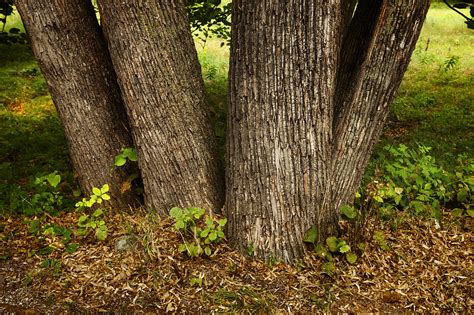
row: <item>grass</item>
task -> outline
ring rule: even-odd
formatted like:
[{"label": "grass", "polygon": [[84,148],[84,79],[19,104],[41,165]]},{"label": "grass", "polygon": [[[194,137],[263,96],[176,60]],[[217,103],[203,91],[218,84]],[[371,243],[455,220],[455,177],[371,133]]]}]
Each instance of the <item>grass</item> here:
[{"label": "grass", "polygon": [[[446,168],[452,166],[456,154],[463,153],[473,157],[474,122],[473,118],[474,80],[474,31],[467,29],[461,17],[440,4],[434,4],[429,13],[411,63],[400,88],[383,137],[377,146],[374,156],[386,145],[406,144],[410,146],[421,144],[433,147],[432,153]],[[72,183],[72,174],[66,150],[67,144],[45,82],[28,47],[19,45],[6,46],[0,44],[0,213],[9,205],[10,196],[22,190],[30,191],[33,177],[57,170]],[[210,39],[205,46],[197,42],[199,59],[202,65],[209,103],[212,110],[222,156],[224,151],[227,98],[227,81],[229,50],[227,45],[221,46],[221,41]],[[8,19],[7,29],[14,27],[23,29],[17,13]]]}]

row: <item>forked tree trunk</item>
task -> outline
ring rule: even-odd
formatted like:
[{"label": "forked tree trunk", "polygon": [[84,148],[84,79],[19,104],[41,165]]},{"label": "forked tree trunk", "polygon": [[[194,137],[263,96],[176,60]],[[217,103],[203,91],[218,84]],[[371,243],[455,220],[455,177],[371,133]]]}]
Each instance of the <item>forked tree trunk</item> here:
[{"label": "forked tree trunk", "polygon": [[114,157],[119,153],[121,148],[132,146],[125,109],[121,101],[120,92],[104,40],[100,30],[90,1],[74,0],[17,0],[16,4],[30,39],[31,46],[47,82],[68,141],[73,168],[84,194],[88,194],[95,187],[100,187],[104,184],[109,184],[112,196],[111,203],[113,207],[126,208],[133,199],[131,192],[121,193],[120,188],[126,177],[120,170],[113,169]]},{"label": "forked tree trunk", "polygon": [[132,132],[138,155],[138,161],[144,184],[146,206],[166,215],[170,206],[199,206],[211,210],[219,210],[222,205],[223,187],[219,171],[215,138],[206,107],[204,87],[196,52],[184,6],[184,2],[180,0],[147,0],[138,2],[113,0],[99,0],[101,20],[130,120]]},{"label": "forked tree trunk", "polygon": [[335,0],[322,2],[293,0],[289,1],[267,0],[259,1],[233,0],[233,13],[230,80],[230,103],[228,129],[226,214],[229,218],[229,231],[231,242],[241,249],[251,246],[256,256],[266,259],[272,257],[289,262],[304,252],[303,235],[310,226],[317,226],[321,240],[337,231],[340,205],[352,202],[374,144],[380,135],[391,103],[405,71],[429,5],[429,0],[400,0],[360,1],[352,18],[350,3]]}]

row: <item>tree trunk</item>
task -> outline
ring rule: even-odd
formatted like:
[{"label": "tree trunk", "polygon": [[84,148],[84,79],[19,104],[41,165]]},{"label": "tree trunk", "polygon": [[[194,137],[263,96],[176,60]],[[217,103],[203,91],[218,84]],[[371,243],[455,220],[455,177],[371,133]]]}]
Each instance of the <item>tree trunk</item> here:
[{"label": "tree trunk", "polygon": [[112,197],[110,201],[113,207],[124,208],[134,199],[131,192],[121,193],[120,188],[126,176],[123,171],[113,169],[114,157],[119,153],[121,148],[132,146],[125,109],[122,104],[119,89],[108,52],[90,1],[72,0],[68,1],[58,0],[17,0],[16,4],[24,23],[34,53],[47,82],[67,138],[73,167],[83,192],[88,195],[93,187],[100,187],[106,183],[110,185]]},{"label": "tree trunk", "polygon": [[379,137],[391,103],[405,71],[429,5],[429,0],[400,0],[360,1],[353,16],[349,13],[352,5],[336,0],[320,3],[312,1],[283,1],[271,0],[255,1],[233,0],[233,10],[228,129],[226,214],[229,218],[229,234],[231,242],[242,250],[251,247],[257,257],[267,259],[271,257],[287,261],[301,256],[304,251],[303,236],[312,225],[318,228],[320,239],[337,232],[340,206],[352,202],[374,144]]},{"label": "tree trunk", "polygon": [[197,206],[212,210],[221,210],[223,187],[219,170],[215,138],[206,105],[203,81],[183,2],[179,0],[147,0],[138,2],[113,0],[100,0],[99,5],[101,20],[130,120],[132,132],[138,155],[138,161],[144,184],[146,206],[165,215],[171,206]]},{"label": "tree trunk", "polygon": [[229,234],[232,243],[244,250],[248,247],[253,248],[255,255],[262,258],[272,257],[288,261],[303,254],[303,238],[305,231],[319,220],[331,219],[316,216],[329,205],[323,205],[326,186],[330,181],[330,168],[332,133],[332,118],[338,50],[341,11],[337,9],[338,0],[331,0],[322,4],[312,1],[234,0],[233,4],[228,127],[226,213],[229,219]]}]

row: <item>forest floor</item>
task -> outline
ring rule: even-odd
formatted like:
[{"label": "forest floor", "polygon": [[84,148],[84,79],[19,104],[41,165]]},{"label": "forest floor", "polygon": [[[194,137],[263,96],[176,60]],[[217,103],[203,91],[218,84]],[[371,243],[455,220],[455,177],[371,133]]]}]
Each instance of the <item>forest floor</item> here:
[{"label": "forest floor", "polygon": [[[402,212],[396,214],[397,228],[383,221],[371,222],[371,229],[383,235],[388,247],[371,238],[355,265],[348,264],[340,257],[335,259],[336,271],[330,276],[321,271],[322,261],[311,250],[303,260],[290,266],[275,262],[265,263],[237,253],[223,243],[211,257],[191,259],[177,251],[181,240],[170,222],[138,210],[132,214],[110,212],[105,219],[110,230],[106,241],[98,242],[91,238],[71,240],[81,246],[74,252],[68,253],[59,237],[39,236],[32,228],[32,221],[41,220],[43,224],[74,228],[80,214],[73,212],[63,212],[56,216],[31,217],[21,214],[21,203],[34,193],[36,177],[56,171],[62,176],[61,193],[69,198],[76,189],[68,159],[66,142],[46,84],[28,46],[24,45],[0,46],[0,313],[166,312],[241,312],[245,313],[296,312],[442,312],[474,313],[474,269],[472,220],[469,216],[455,217],[446,209],[441,225],[431,218],[412,216]],[[404,143],[411,147],[422,145],[433,147],[431,153],[447,169],[452,168],[458,154],[474,157],[474,35],[453,12],[436,3],[430,11],[409,68],[399,91],[382,138],[375,151],[373,161],[374,165],[384,145]],[[197,45],[217,133],[223,153],[225,133],[228,46],[221,47],[217,40],[210,40],[205,46]],[[116,249],[116,242],[126,237],[134,244],[125,251]],[[6,27],[22,27],[18,16],[13,16]],[[51,253],[44,248],[54,248]]]},{"label": "forest floor", "polygon": [[[11,217],[2,223],[0,232],[1,256],[9,259],[0,260],[0,312],[78,313],[89,312],[155,312],[220,313],[224,312],[269,313],[276,311],[292,313],[310,313],[326,311],[349,312],[443,312],[471,314],[474,310],[474,256],[473,219],[468,217],[454,219],[446,212],[443,226],[437,226],[434,221],[399,214],[404,220],[395,231],[381,222],[372,222],[373,228],[383,234],[388,247],[382,247],[376,240],[370,241],[356,265],[350,265],[343,259],[335,258],[336,269],[331,276],[321,271],[321,261],[313,251],[291,266],[276,262],[264,263],[233,251],[223,243],[210,257],[191,259],[177,250],[181,240],[169,220],[160,221],[148,214],[111,214],[106,221],[114,223],[105,242],[83,241],[77,252],[69,253],[60,250],[61,244],[56,238],[47,238],[40,242],[37,236],[30,234],[23,218]],[[50,219],[54,224],[67,226],[75,224],[78,214],[68,213]],[[37,253],[45,244],[56,245],[58,249],[47,258]],[[129,237],[131,246],[125,250],[117,248],[117,240]]]}]

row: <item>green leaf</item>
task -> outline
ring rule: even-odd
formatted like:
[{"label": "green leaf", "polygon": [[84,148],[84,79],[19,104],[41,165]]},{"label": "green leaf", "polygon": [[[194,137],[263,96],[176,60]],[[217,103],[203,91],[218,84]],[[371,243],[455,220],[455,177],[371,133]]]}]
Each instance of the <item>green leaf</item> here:
[{"label": "green leaf", "polygon": [[343,245],[339,247],[339,252],[342,253],[348,253],[351,249],[349,245],[347,244],[343,244]]},{"label": "green leaf", "polygon": [[47,175],[46,179],[51,186],[55,188],[59,184],[61,180],[61,176],[56,174],[56,172]]},{"label": "green leaf", "polygon": [[209,233],[209,229],[208,228],[203,230],[202,230],[200,234],[201,237],[203,238],[207,237]]},{"label": "green leaf", "polygon": [[374,197],[374,200],[380,203],[383,203],[383,198],[377,195]]},{"label": "green leaf", "polygon": [[96,231],[95,235],[98,241],[103,241],[107,238],[107,234],[108,234],[107,228],[97,228]]},{"label": "green leaf", "polygon": [[130,161],[135,161],[133,162],[137,161],[137,154],[135,149],[133,148],[129,148],[127,152],[126,151],[126,155]]},{"label": "green leaf", "polygon": [[185,224],[184,221],[180,220],[178,220],[175,225],[175,227],[177,230],[181,230],[185,228]]},{"label": "green leaf", "polygon": [[105,194],[102,194],[101,198],[106,201],[110,200],[111,199],[110,195],[103,193]]},{"label": "green leaf", "polygon": [[338,248],[339,241],[337,237],[333,236],[326,238],[326,244],[327,244],[330,251],[333,252],[337,252]]},{"label": "green leaf", "polygon": [[394,187],[396,188],[394,189],[395,193],[399,195],[402,194],[403,190],[403,188],[398,187]]},{"label": "green leaf", "polygon": [[184,244],[180,244],[178,247],[179,252],[183,252],[187,251],[187,249],[186,244],[182,243]]},{"label": "green leaf", "polygon": [[474,209],[467,209],[467,211],[466,211],[468,215],[472,218],[474,217]]},{"label": "green leaf", "polygon": [[214,231],[212,231],[209,235],[209,237],[208,237],[210,241],[213,241],[217,239],[217,233]]},{"label": "green leaf", "polygon": [[181,208],[177,207],[173,207],[174,208],[170,209],[170,212],[169,213],[172,218],[177,219],[181,217],[182,216],[182,212],[183,212]]},{"label": "green leaf", "polygon": [[210,256],[212,253],[211,248],[208,246],[206,246],[204,250],[205,254],[208,256]]},{"label": "green leaf", "polygon": [[346,205],[343,205],[340,210],[343,215],[349,219],[354,219],[358,216],[358,212],[354,207]]},{"label": "green leaf", "polygon": [[224,232],[221,230],[219,230],[218,229],[217,234],[219,238],[224,238],[225,236]]},{"label": "green leaf", "polygon": [[109,186],[108,184],[104,184],[101,189],[101,193],[103,194],[109,191]]},{"label": "green leaf", "polygon": [[126,158],[124,158],[124,157],[120,155],[121,156],[116,156],[115,158],[114,165],[118,167],[120,167],[126,164]]},{"label": "green leaf", "polygon": [[78,225],[81,226],[85,226],[83,225],[87,222],[88,218],[88,215],[83,215],[79,217],[78,221]]},{"label": "green leaf", "polygon": [[99,196],[101,195],[101,190],[99,188],[95,187],[93,187],[92,191],[94,195]]},{"label": "green leaf", "polygon": [[358,258],[356,254],[352,252],[350,252],[346,254],[346,260],[351,264],[355,264],[357,260],[357,258]]},{"label": "green leaf", "polygon": [[103,209],[99,208],[100,209],[96,209],[93,214],[93,217],[98,217],[102,215],[103,215],[104,211],[103,213]]},{"label": "green leaf", "polygon": [[223,219],[218,220],[218,224],[220,227],[224,227],[227,223],[227,218],[223,218]]},{"label": "green leaf", "polygon": [[315,243],[317,239],[317,228],[314,226],[313,226],[305,233],[303,241],[307,243]]}]

